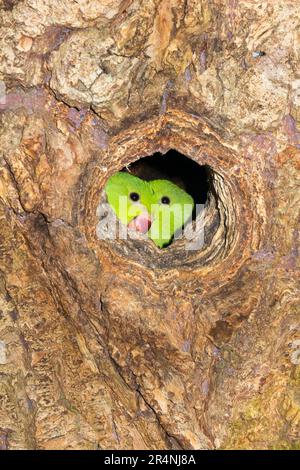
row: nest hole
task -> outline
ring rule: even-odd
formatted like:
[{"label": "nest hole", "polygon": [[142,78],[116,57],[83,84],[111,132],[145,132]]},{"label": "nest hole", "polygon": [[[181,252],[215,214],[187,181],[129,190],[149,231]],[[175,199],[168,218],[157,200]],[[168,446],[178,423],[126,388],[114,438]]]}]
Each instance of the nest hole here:
[{"label": "nest hole", "polygon": [[[128,258],[149,268],[170,269],[177,267],[192,269],[212,263],[226,256],[235,237],[235,215],[234,202],[231,191],[223,176],[206,164],[202,165],[173,149],[164,154],[158,152],[135,161],[126,165],[121,171],[130,173],[144,180],[149,181],[156,179],[167,179],[178,185],[193,197],[195,204],[195,208],[190,225],[194,239],[188,239],[184,236],[180,239],[176,239],[166,248],[158,249],[150,239],[120,239],[106,240],[110,247],[122,256]],[[98,207],[97,214],[102,213],[101,207],[106,195],[102,192],[102,198]],[[199,239],[199,234],[203,235],[203,241],[199,245],[193,241]],[[98,226],[97,231],[98,239],[103,239]]]},{"label": "nest hole", "polygon": [[202,205],[207,203],[209,192],[213,191],[213,188],[211,171],[208,165],[201,165],[175,150],[171,149],[164,155],[159,152],[145,158],[142,158],[122,169],[122,171],[130,173],[144,180],[149,181],[157,179],[166,179],[171,181],[183,189],[192,196],[195,204],[193,215],[193,221],[196,217],[196,205]]}]

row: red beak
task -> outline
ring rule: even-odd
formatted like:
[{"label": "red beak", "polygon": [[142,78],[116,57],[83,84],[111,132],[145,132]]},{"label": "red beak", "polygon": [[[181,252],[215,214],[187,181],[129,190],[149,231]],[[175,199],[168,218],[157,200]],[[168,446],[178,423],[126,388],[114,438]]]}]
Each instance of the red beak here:
[{"label": "red beak", "polygon": [[136,231],[140,233],[146,233],[150,229],[152,222],[148,214],[149,213],[142,213],[133,219],[129,222],[128,227],[129,228]]}]

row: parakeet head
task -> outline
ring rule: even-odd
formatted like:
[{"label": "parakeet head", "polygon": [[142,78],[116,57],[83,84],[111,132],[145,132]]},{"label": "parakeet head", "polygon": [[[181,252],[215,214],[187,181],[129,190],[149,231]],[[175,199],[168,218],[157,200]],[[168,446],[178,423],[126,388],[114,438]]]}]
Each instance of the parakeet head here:
[{"label": "parakeet head", "polygon": [[180,228],[184,226],[192,214],[194,203],[193,198],[183,190],[169,180],[156,180],[147,182],[139,178],[127,173],[119,172],[109,178],[105,188],[108,202],[121,222],[129,228],[141,233],[148,233],[148,237],[160,248],[162,248],[170,243],[174,235]]},{"label": "parakeet head", "polygon": [[162,248],[170,243],[174,234],[190,219],[194,206],[194,202],[192,197],[182,189],[170,181],[166,180],[156,180],[148,182],[153,192],[151,211],[152,224],[148,235],[158,247]]},{"label": "parakeet head", "polygon": [[147,233],[151,225],[151,212],[152,192],[147,182],[127,173],[119,172],[110,177],[105,187],[108,202],[121,222],[137,232],[143,233]]}]

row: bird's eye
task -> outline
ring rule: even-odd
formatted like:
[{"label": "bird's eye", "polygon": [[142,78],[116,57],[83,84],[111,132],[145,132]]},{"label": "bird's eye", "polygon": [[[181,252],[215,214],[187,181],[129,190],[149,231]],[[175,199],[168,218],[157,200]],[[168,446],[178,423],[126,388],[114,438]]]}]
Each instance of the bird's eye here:
[{"label": "bird's eye", "polygon": [[161,199],[161,203],[164,204],[165,204],[169,205],[170,203],[170,198],[166,196],[163,196]]},{"label": "bird's eye", "polygon": [[139,200],[140,198],[139,194],[135,192],[131,192],[133,193],[130,193],[130,199],[135,202]]}]

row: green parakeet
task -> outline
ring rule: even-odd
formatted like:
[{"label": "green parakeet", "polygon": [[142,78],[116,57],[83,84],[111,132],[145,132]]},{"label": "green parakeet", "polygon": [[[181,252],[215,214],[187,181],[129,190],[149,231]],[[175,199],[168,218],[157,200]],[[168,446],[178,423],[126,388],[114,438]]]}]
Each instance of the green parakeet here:
[{"label": "green parakeet", "polygon": [[164,246],[169,244],[173,236],[188,220],[191,217],[194,205],[193,198],[187,193],[169,180],[153,180],[148,183],[152,191],[151,219],[152,223],[148,235],[160,249],[164,247]]},{"label": "green parakeet", "polygon": [[129,227],[129,228],[141,233],[147,233],[148,237],[160,248],[162,248],[170,243],[174,234],[184,225],[191,216],[194,204],[193,198],[183,190],[169,180],[155,180],[147,182],[137,177],[127,173],[119,172],[109,178],[105,188],[108,202],[121,222]]},{"label": "green parakeet", "polygon": [[105,186],[105,190],[108,202],[114,211],[119,220],[125,225],[139,232],[144,233],[148,232],[151,225],[151,208],[152,192],[147,182],[127,173],[119,172],[109,178]]}]

